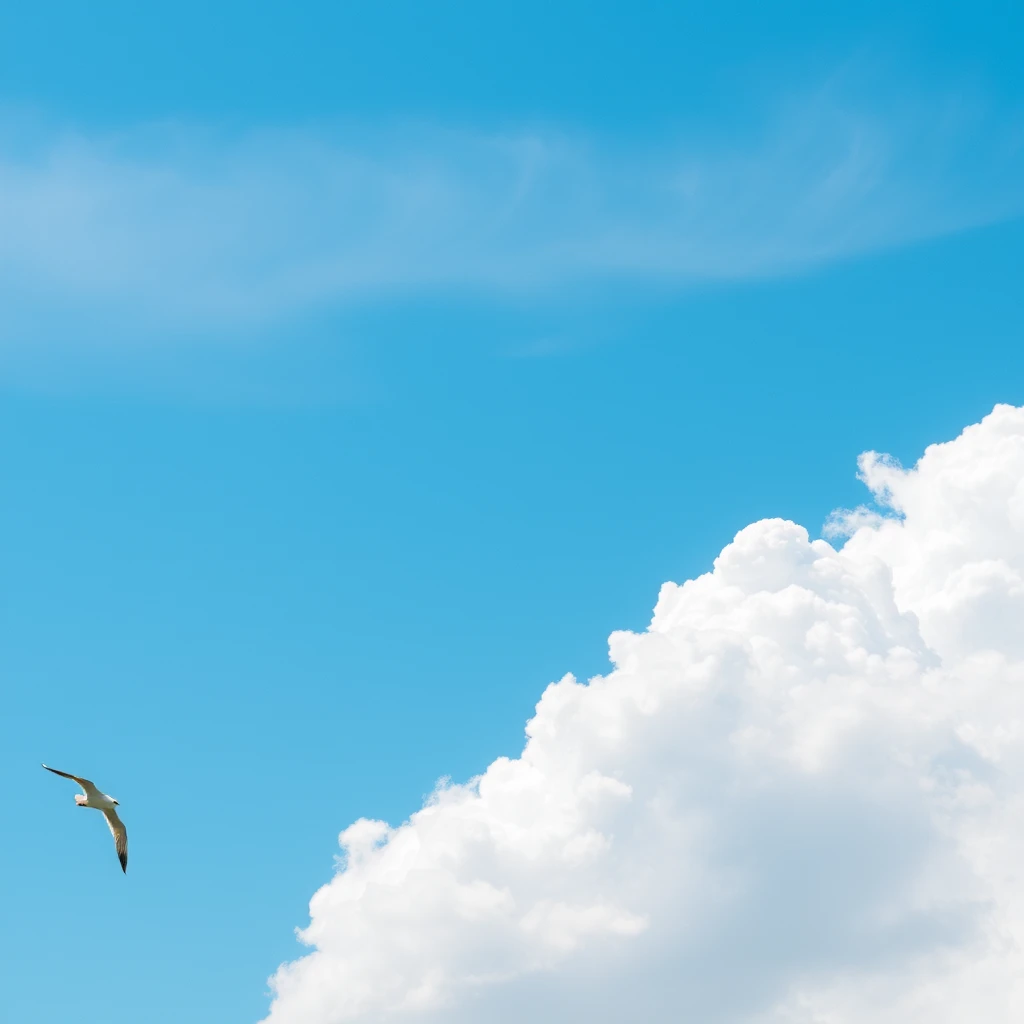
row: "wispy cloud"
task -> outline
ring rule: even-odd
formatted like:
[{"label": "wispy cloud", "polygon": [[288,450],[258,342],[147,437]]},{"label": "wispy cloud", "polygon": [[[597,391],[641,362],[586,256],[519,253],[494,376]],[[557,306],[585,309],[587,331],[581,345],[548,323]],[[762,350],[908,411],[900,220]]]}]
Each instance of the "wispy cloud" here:
[{"label": "wispy cloud", "polygon": [[738,279],[793,272],[808,266],[1013,215],[1024,206],[1024,154],[1011,125],[944,103],[909,105],[901,112],[849,100],[833,86],[766,119],[755,133],[729,132],[728,146],[697,136],[630,144],[553,130],[483,133],[420,127],[371,132],[337,128],[265,129],[238,134],[167,124],[103,133],[33,128],[8,117],[0,131],[0,341],[36,340],[59,318],[71,316],[81,332],[117,337],[247,329],[320,307],[442,289],[533,293],[581,281]]}]

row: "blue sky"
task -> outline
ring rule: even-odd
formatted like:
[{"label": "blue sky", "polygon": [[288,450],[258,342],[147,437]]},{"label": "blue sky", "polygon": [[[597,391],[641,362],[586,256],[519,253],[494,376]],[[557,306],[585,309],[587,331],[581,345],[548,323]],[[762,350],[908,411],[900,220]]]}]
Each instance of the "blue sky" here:
[{"label": "blue sky", "polygon": [[[38,1023],[255,1022],[267,1012],[267,976],[292,956],[311,893],[330,876],[338,831],[362,815],[400,823],[444,775],[462,781],[521,748],[523,725],[549,680],[604,671],[611,630],[645,628],[661,582],[700,574],[740,527],[765,516],[786,516],[817,530],[834,507],[862,501],[854,458],[871,447],[910,461],[1002,402],[1024,400],[1024,76],[1018,59],[1024,12],[1015,4],[535,4],[251,4],[7,4],[0,14],[0,526],[3,534],[0,762],[17,801],[0,848],[0,955],[6,964],[5,1015]],[[39,761],[92,776],[120,799],[131,836],[131,871],[122,878],[101,821],[80,820],[68,786],[38,770]],[[116,998],[95,976],[112,969]]]}]

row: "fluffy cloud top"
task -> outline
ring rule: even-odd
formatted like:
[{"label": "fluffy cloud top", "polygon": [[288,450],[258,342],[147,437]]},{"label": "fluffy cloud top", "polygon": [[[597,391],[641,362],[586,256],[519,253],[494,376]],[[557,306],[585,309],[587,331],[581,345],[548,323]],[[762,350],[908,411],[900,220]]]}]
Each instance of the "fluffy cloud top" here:
[{"label": "fluffy cloud top", "polygon": [[873,453],[861,457],[861,475],[886,515],[848,514],[852,536],[839,551],[789,521],[764,520],[741,531],[704,577],[663,587],[648,630],[611,636],[612,672],[583,685],[569,675],[543,692],[520,758],[498,760],[470,784],[441,786],[425,807],[399,828],[363,819],[342,832],[343,866],[311,900],[311,921],[300,937],[313,951],[278,971],[268,1024],[587,1022],[838,1024],[1021,1020],[1024,1011],[1024,608],[1024,410],[1003,406],[952,442],[931,447],[911,471]]}]

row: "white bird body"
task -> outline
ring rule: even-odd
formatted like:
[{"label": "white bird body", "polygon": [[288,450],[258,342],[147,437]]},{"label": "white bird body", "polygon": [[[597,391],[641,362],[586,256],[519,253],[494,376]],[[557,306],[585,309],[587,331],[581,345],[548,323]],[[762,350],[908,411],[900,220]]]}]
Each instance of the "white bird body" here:
[{"label": "white bird body", "polygon": [[75,794],[75,801],[78,806],[104,811],[109,810],[118,805],[118,800],[96,790],[93,793],[85,795],[79,794]]},{"label": "white bird body", "polygon": [[75,794],[76,806],[99,810],[103,813],[115,842],[115,847],[122,869],[126,874],[127,862],[127,832],[115,809],[119,802],[114,798],[102,792],[89,780],[57,770],[43,764],[42,767],[51,772],[74,781],[82,788],[84,794]]}]

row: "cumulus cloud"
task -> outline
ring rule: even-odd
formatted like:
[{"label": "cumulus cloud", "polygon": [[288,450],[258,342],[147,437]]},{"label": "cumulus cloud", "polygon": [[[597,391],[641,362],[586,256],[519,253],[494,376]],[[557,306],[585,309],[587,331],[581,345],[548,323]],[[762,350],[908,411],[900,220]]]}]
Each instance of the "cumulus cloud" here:
[{"label": "cumulus cloud", "polygon": [[94,344],[265,327],[310,310],[443,289],[523,293],[609,278],[678,281],[745,278],[785,273],[852,254],[969,227],[1016,213],[1024,202],[1022,155],[1012,121],[938,98],[885,108],[844,79],[783,105],[725,147],[706,128],[642,143],[555,129],[493,132],[401,127],[374,131],[326,126],[227,133],[195,126],[151,125],[106,132],[47,128],[25,118],[0,118],[0,341],[8,347],[60,336]]},{"label": "cumulus cloud", "polygon": [[467,785],[442,784],[424,807],[400,828],[362,819],[342,832],[339,871],[310,901],[311,922],[299,935],[311,951],[275,974],[268,1024],[435,1024],[645,1020],[657,1024],[890,1024],[1020,1020],[1024,1010],[1024,474],[1024,409],[1001,406],[952,442],[930,447],[912,470],[869,453],[861,459],[861,474],[888,516],[860,519],[839,551],[792,522],[768,519],[741,530],[705,576],[663,587],[647,631],[611,635],[611,672],[583,684],[568,675],[543,692],[519,758],[500,758]]}]

